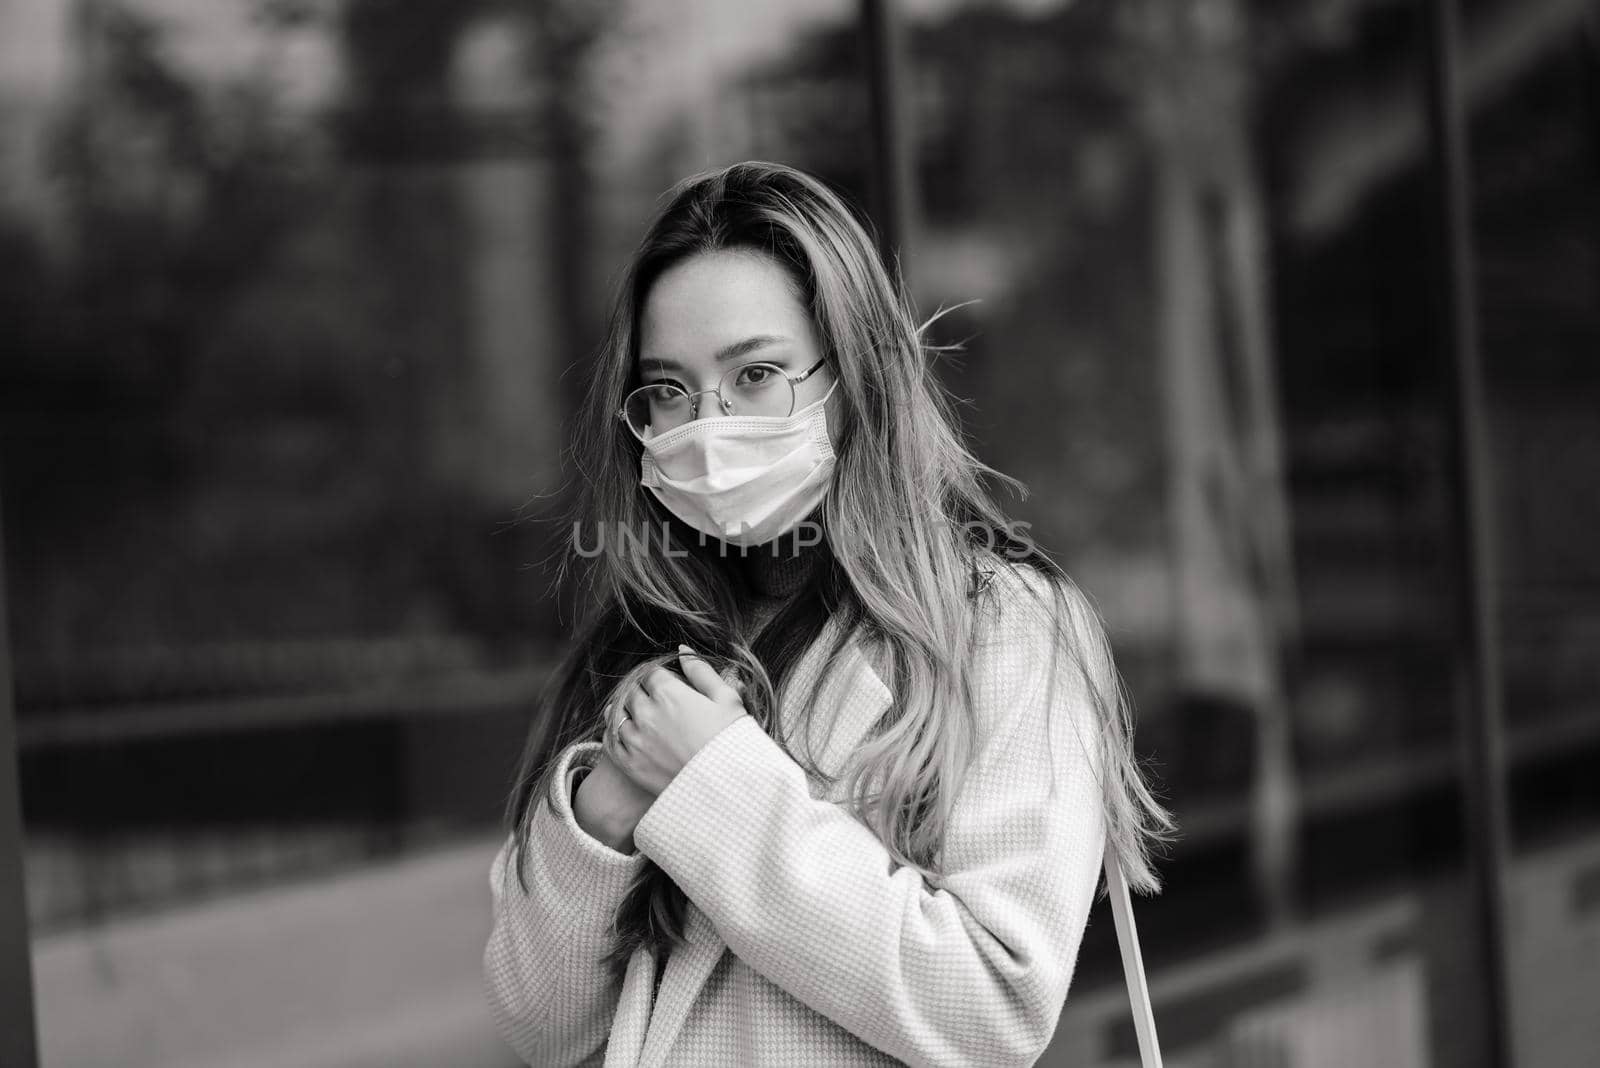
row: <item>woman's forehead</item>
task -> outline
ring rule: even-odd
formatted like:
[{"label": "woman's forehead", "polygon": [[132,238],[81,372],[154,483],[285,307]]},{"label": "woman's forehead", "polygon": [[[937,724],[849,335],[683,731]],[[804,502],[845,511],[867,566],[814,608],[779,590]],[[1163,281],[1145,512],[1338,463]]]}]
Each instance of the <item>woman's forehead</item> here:
[{"label": "woman's forehead", "polygon": [[641,361],[679,364],[712,362],[719,352],[755,337],[786,338],[799,345],[814,345],[815,339],[808,311],[795,292],[793,281],[786,268],[771,257],[739,250],[698,254],[667,269],[653,284],[642,307],[639,350]]}]

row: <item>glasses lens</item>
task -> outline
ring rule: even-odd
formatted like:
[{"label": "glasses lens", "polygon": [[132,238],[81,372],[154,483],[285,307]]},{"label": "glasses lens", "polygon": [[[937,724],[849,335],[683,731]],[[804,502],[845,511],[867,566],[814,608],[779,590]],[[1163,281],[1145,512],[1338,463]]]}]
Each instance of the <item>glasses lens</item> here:
[{"label": "glasses lens", "polygon": [[723,376],[720,385],[722,396],[731,408],[728,414],[735,415],[784,417],[792,413],[794,398],[794,387],[783,369],[773,364],[753,363],[732,369]]},{"label": "glasses lens", "polygon": [[656,436],[690,421],[692,404],[686,392],[675,386],[664,384],[642,386],[631,392],[626,399],[624,407],[628,424],[635,434],[642,438]]}]

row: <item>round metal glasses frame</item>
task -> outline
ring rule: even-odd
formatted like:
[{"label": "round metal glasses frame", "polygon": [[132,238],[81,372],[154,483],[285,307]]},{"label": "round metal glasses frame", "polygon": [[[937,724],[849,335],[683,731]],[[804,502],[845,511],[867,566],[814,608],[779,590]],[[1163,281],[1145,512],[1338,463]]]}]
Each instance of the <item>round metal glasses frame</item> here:
[{"label": "round metal glasses frame", "polygon": [[733,375],[737,375],[753,367],[767,368],[790,383],[790,410],[778,419],[793,414],[795,398],[795,386],[806,380],[827,363],[826,358],[822,358],[809,368],[797,375],[789,375],[781,366],[765,361],[753,361],[730,369],[721,376],[717,386],[705,390],[689,391],[675,384],[663,382],[646,384],[629,391],[615,415],[640,441],[645,439],[628,417],[627,410],[634,397],[647,391],[669,389],[683,395],[689,401],[690,413],[685,423],[691,422],[698,418],[698,397],[706,393],[716,393],[724,415],[734,415],[733,405],[722,393],[723,384]]}]

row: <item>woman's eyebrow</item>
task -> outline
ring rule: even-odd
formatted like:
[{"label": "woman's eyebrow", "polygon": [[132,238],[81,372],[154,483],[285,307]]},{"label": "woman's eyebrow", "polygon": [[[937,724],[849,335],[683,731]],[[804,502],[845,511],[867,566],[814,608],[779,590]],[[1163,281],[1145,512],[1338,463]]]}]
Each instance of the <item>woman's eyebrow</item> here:
[{"label": "woman's eyebrow", "polygon": [[[791,341],[787,336],[773,334],[760,334],[751,336],[724,346],[714,354],[714,360],[720,363],[739,358],[766,347]],[[650,356],[641,358],[641,365],[652,370],[661,369],[682,370],[682,365],[675,360]]]}]

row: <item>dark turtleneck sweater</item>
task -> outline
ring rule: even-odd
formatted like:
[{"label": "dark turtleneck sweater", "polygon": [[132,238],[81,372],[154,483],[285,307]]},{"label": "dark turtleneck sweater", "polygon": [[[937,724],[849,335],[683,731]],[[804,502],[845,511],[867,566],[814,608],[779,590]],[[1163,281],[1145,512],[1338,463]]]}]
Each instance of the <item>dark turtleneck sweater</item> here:
[{"label": "dark turtleneck sweater", "polygon": [[788,600],[815,579],[824,551],[819,545],[796,546],[796,537],[787,535],[765,545],[748,548],[741,553],[730,550],[728,561],[742,581],[737,583],[735,596],[747,620],[747,640],[752,642]]}]

